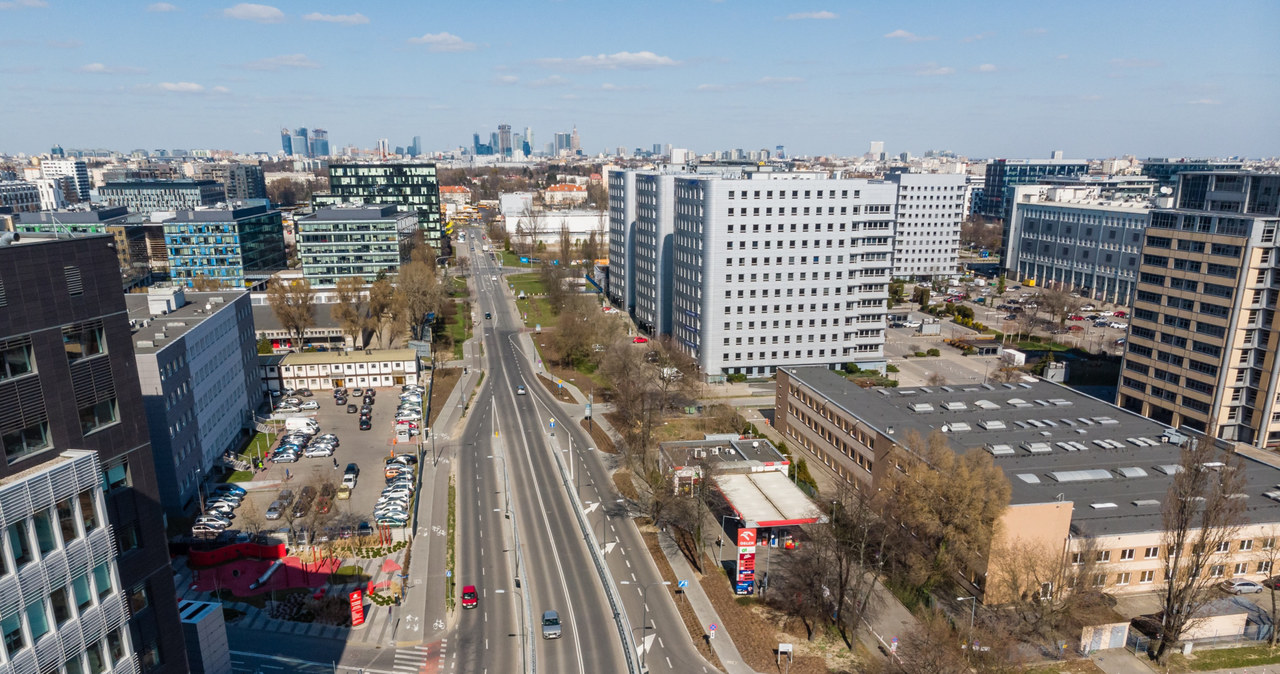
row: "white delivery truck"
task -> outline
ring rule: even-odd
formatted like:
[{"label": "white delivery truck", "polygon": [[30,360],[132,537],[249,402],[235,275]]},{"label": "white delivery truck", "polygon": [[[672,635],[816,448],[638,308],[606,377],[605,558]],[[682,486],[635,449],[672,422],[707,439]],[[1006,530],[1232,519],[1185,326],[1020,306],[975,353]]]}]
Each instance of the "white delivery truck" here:
[{"label": "white delivery truck", "polygon": [[314,419],[305,417],[294,417],[285,420],[285,431],[305,430],[313,433],[319,431],[319,424]]}]

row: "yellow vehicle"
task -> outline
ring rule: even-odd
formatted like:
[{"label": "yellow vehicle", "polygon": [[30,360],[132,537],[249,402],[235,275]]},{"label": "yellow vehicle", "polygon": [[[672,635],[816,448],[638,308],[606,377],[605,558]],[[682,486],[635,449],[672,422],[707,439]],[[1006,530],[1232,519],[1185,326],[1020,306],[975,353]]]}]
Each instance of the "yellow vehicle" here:
[{"label": "yellow vehicle", "polygon": [[344,485],[339,487],[337,491],[336,498],[340,500],[350,500],[352,492],[352,488],[348,486]]}]

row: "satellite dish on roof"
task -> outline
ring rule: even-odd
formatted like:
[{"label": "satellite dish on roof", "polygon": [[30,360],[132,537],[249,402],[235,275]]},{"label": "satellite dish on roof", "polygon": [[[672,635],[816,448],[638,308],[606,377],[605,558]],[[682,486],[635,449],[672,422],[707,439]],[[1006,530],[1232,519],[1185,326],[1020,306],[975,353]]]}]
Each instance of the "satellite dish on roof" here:
[{"label": "satellite dish on roof", "polygon": [[1173,190],[1167,186],[1162,186],[1159,190],[1161,194],[1166,195],[1172,194]]}]

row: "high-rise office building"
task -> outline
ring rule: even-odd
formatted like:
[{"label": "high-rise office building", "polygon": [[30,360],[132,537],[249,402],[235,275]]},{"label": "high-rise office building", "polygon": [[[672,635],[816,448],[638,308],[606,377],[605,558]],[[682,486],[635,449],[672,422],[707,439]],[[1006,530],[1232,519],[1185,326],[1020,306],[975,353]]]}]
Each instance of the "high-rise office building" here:
[{"label": "high-rise office building", "polygon": [[82,160],[66,160],[48,159],[41,162],[40,168],[45,178],[70,178],[74,184],[74,193],[78,198],[79,202],[89,202],[91,185],[86,163]]},{"label": "high-rise office building", "polygon": [[422,154],[421,145],[421,140],[420,136],[414,136],[413,141],[409,149],[409,156],[417,158],[416,157]]},{"label": "high-rise office building", "polygon": [[313,157],[327,157],[330,153],[330,148],[326,129],[312,129],[311,136],[308,146],[308,156]]},{"label": "high-rise office building", "polygon": [[332,287],[342,278],[357,278],[366,283],[373,283],[381,273],[394,275],[405,261],[413,234],[418,227],[416,213],[402,210],[398,204],[318,208],[315,214],[298,219],[298,250],[304,276],[313,286]]},{"label": "high-rise office building", "polygon": [[575,154],[579,153],[581,149],[580,139],[576,125],[572,129],[570,137],[570,150]]},{"label": "high-rise office building", "polygon": [[423,230],[425,240],[441,254],[447,254],[448,238],[444,233],[436,165],[429,163],[351,163],[329,165],[330,192],[313,195],[313,202],[317,207],[344,204],[399,204],[416,212],[419,227]]},{"label": "high-rise office building", "polygon": [[213,180],[224,186],[224,197],[227,202],[267,198],[265,179],[261,167],[257,165],[226,162],[197,164],[195,172],[199,179]]},{"label": "high-rise office building", "polygon": [[264,205],[246,206],[225,205],[220,207],[176,211],[173,217],[164,220],[163,225],[170,275],[174,281],[189,286],[198,278],[206,278],[233,287],[241,287],[264,280],[275,272],[285,269],[287,265],[281,213]]},{"label": "high-rise office building", "polygon": [[291,156],[294,154],[292,142],[292,134],[288,128],[282,128],[281,133],[281,144],[283,152],[287,156]]},{"label": "high-rise office building", "polygon": [[961,225],[965,217],[964,200],[966,177],[962,174],[926,174],[895,172],[885,178],[897,186],[897,202],[893,262],[893,277],[922,280],[947,278],[958,274],[958,256]]},{"label": "high-rise office building", "polygon": [[512,153],[512,141],[511,126],[508,124],[501,124],[498,128],[498,154],[504,157],[509,157]]},{"label": "high-rise office building", "polygon": [[1149,158],[1142,161],[1141,173],[1145,176],[1156,179],[1161,187],[1175,187],[1177,183],[1177,177],[1178,173],[1193,171],[1241,170],[1244,162],[1207,159],[1191,159]]},{"label": "high-rise office building", "polygon": [[1280,447],[1280,350],[1280,325],[1277,310],[1280,299],[1280,251],[1277,236],[1280,225],[1280,175],[1232,171],[1180,174],[1172,208],[1153,208],[1145,235],[1117,402],[1120,406],[1176,427],[1184,426],[1219,437],[1260,447]]},{"label": "high-rise office building", "polygon": [[676,343],[697,360],[703,376],[714,381],[732,373],[766,377],[780,365],[856,363],[864,368],[882,368],[886,302],[893,263],[893,240],[898,188],[893,182],[831,176],[823,172],[787,172],[723,167],[696,173],[679,170],[609,172],[609,297],[628,310],[648,329],[660,334],[668,327]]},{"label": "high-rise office building", "polygon": [[292,155],[309,158],[311,150],[309,134],[307,128],[297,128],[294,132],[291,138]]},{"label": "high-rise office building", "polygon": [[871,141],[868,153],[872,160],[880,161],[884,159],[885,151],[885,145],[883,141]]},{"label": "high-rise office building", "polygon": [[113,206],[123,206],[135,213],[149,214],[156,212],[212,206],[225,201],[226,196],[223,184],[210,180],[132,180],[117,182],[109,182],[99,190],[99,195],[106,204]]},{"label": "high-rise office building", "polygon": [[19,243],[0,246],[0,398],[11,403],[0,419],[5,460],[0,467],[0,502],[4,503],[6,565],[0,573],[0,595],[8,597],[0,613],[6,649],[0,649],[0,670],[16,672],[186,672],[187,666],[154,468],[123,293],[111,236],[89,236],[55,239],[25,235]]},{"label": "high-rise office building", "polygon": [[1078,176],[1088,172],[1088,162],[1081,160],[1020,160],[996,159],[989,162],[986,167],[986,179],[982,202],[974,205],[977,214],[992,218],[1006,219],[1013,186],[1035,184],[1045,177],[1054,176]]}]

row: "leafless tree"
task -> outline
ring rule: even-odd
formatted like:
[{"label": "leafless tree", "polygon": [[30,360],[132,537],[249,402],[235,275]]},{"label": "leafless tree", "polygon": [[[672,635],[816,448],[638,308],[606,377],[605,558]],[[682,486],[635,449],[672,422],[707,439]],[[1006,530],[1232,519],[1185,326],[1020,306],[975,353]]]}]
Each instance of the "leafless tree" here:
[{"label": "leafless tree", "polygon": [[376,334],[380,348],[386,348],[405,327],[397,321],[397,303],[399,299],[395,288],[390,279],[383,278],[376,281],[369,288],[368,319],[368,327]]},{"label": "leafless tree", "polygon": [[434,264],[418,259],[401,266],[396,282],[397,300],[394,305],[402,312],[411,334],[416,339],[422,339],[426,337],[425,329],[429,314],[439,313],[445,297],[445,290]]},{"label": "leafless tree", "polygon": [[516,235],[525,237],[526,243],[524,254],[533,255],[535,247],[546,227],[546,215],[540,205],[532,201],[519,213],[516,228]]},{"label": "leafless tree", "polygon": [[1238,455],[1215,448],[1213,439],[1198,438],[1188,442],[1182,448],[1178,468],[1166,495],[1162,513],[1162,543],[1160,550],[1164,573],[1160,594],[1162,614],[1162,635],[1154,657],[1163,664],[1177,647],[1187,629],[1193,625],[1197,613],[1215,597],[1214,586],[1222,574],[1214,566],[1214,554],[1230,547],[1244,520],[1245,501],[1243,497],[1245,482],[1243,465]]},{"label": "leafless tree", "polygon": [[999,604],[1003,610],[996,615],[1013,618],[1010,630],[1026,638],[1038,640],[1044,647],[1056,649],[1058,641],[1073,634],[1078,636],[1080,628],[1093,616],[1107,608],[1105,597],[1092,583],[1098,563],[1096,544],[1093,538],[1084,536],[1074,539],[1081,542],[1078,547],[1068,550],[1060,546],[1023,538],[1003,539],[993,545],[991,559],[1000,561],[992,564],[988,577],[986,600]]},{"label": "leafless tree", "polygon": [[337,301],[330,309],[332,318],[342,327],[344,333],[351,338],[353,347],[357,349],[362,348],[364,331],[368,324],[368,304],[366,300],[364,283],[359,277],[344,277],[339,279],[336,284]]},{"label": "leafless tree", "polygon": [[288,333],[296,338],[296,346],[300,348],[304,342],[305,332],[316,324],[314,312],[314,295],[309,281],[302,279],[286,283],[274,277],[267,284],[267,299],[274,315]]},{"label": "leafless tree", "polygon": [[933,371],[927,378],[927,385],[937,387],[946,385],[947,381],[945,375],[938,371]]}]

